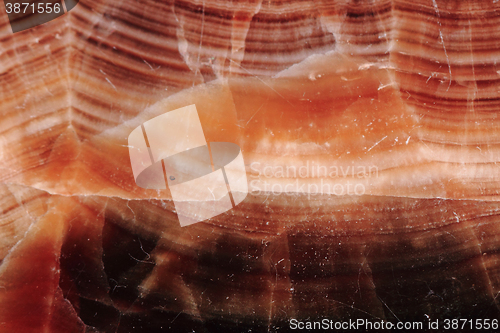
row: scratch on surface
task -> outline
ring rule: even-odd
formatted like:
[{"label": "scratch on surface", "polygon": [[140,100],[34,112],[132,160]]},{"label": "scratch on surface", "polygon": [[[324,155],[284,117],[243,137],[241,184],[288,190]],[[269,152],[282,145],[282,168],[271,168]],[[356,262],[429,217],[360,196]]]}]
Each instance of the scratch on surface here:
[{"label": "scratch on surface", "polygon": [[141,249],[143,253],[147,255],[147,259],[148,261],[151,257],[150,254],[145,251],[143,247],[143,245],[139,237],[138,239],[140,246]]},{"label": "scratch on surface", "polygon": [[275,282],[271,290],[270,301],[269,311],[268,322],[268,332],[271,332],[271,327],[273,310],[274,296],[275,290],[278,283],[278,271],[276,265],[270,259],[269,261],[272,267],[274,267],[275,273]]},{"label": "scratch on surface", "polygon": [[259,108],[250,118],[247,122],[245,126],[248,125],[248,124],[253,118],[262,108],[264,105],[263,103]]},{"label": "scratch on surface", "polygon": [[359,269],[357,281],[357,289],[355,293],[357,293],[359,290],[360,299],[362,299],[362,296],[360,284],[360,280],[362,269],[362,265],[363,267],[364,261],[361,265],[361,267]]},{"label": "scratch on surface", "polygon": [[396,315],[388,306],[378,295],[377,297],[382,303],[390,312],[400,323],[401,321]]},{"label": "scratch on surface", "polygon": [[266,201],[267,202],[268,199],[270,195],[269,193],[266,197],[266,198],[262,203],[263,205]]},{"label": "scratch on surface", "polygon": [[207,187],[207,188],[212,195],[213,199],[216,200],[216,198],[214,194],[214,193],[210,187]]},{"label": "scratch on surface", "polygon": [[[182,15],[177,16],[175,0],[172,7],[172,12],[177,23],[176,32],[178,43],[178,50],[189,70],[194,73],[193,87],[195,85],[197,78],[200,78],[202,82],[204,81],[199,68],[199,56],[198,58],[198,62],[191,60],[189,47],[190,43],[186,36],[186,30],[184,26],[185,23]],[[200,51],[199,49],[198,53],[199,55]],[[204,14],[203,17],[204,20]]]},{"label": "scratch on surface", "polygon": [[476,228],[470,228],[472,235],[475,239],[477,245],[478,257],[480,261],[480,265],[482,266],[482,270],[484,271],[484,275],[488,283],[487,287],[490,295],[493,299],[493,301],[498,309],[500,309],[500,305],[496,302],[496,299],[499,293],[495,293],[494,289],[491,276],[486,264],[484,256],[487,252],[483,251],[480,237],[477,235],[476,231],[477,225]]},{"label": "scratch on surface", "polygon": [[385,135],[382,139],[377,142],[366,151],[368,152],[380,143],[388,137],[386,136]]},{"label": "scratch on surface", "polygon": [[153,69],[153,67],[144,59],[143,58],[143,62],[149,66],[152,71]]},{"label": "scratch on surface", "polygon": [[177,316],[170,322],[172,323],[177,319],[182,312],[182,311],[177,314]]},{"label": "scratch on surface", "polygon": [[134,217],[134,218],[132,219],[137,220],[136,215],[134,211],[129,205],[130,201],[127,201],[126,205],[127,207],[132,213]]},{"label": "scratch on surface", "polygon": [[384,85],[383,84],[378,87],[377,90],[381,90],[387,87],[394,86],[396,85],[395,82],[392,82]]},{"label": "scratch on surface", "polygon": [[105,80],[113,87],[116,92],[117,90],[117,89],[115,85],[110,81],[106,75],[107,75],[102,69],[98,70],[105,76]]},{"label": "scratch on surface", "polygon": [[252,76],[256,78],[269,88],[284,100],[289,104],[293,106],[293,104],[287,99],[272,87],[267,83],[259,77],[253,74],[242,66],[231,59],[229,59],[230,62],[235,64],[236,65],[241,69]]},{"label": "scratch on surface", "polygon": [[[203,1],[202,10],[202,18],[200,36],[200,40],[198,50],[198,56],[197,60],[199,64],[200,63],[200,59],[202,44],[204,30],[205,16],[205,1]],[[199,71],[199,67],[197,70]]]},{"label": "scratch on surface", "polygon": [[[395,42],[393,38],[390,38],[390,36],[388,36],[388,33],[385,26],[381,23],[384,33],[383,37],[385,37],[386,42],[388,46],[388,51],[392,50],[393,48],[394,42]],[[380,14],[380,11],[377,11],[377,16],[379,20],[379,22],[384,22]],[[392,30],[392,27],[389,29]],[[380,39],[380,36],[379,37]]]},{"label": "scratch on surface", "polygon": [[144,263],[151,264],[155,265],[155,263],[149,261],[138,259],[134,257],[129,253],[129,255],[130,257],[138,262]]},{"label": "scratch on surface", "polygon": [[447,90],[448,91],[451,85],[452,76],[451,67],[449,59],[445,45],[443,36],[441,28],[440,15],[437,3],[436,4],[436,0],[432,0],[436,13],[438,17],[438,23],[440,28],[439,30],[439,34],[440,38],[447,61],[449,72],[450,77],[449,80],[449,84]]},{"label": "scratch on surface", "polygon": [[470,50],[472,67],[472,71],[474,86],[474,90],[472,99],[471,104],[471,111],[474,111],[474,102],[476,98],[478,88],[477,87],[477,83],[475,75],[475,71],[474,58],[472,44],[472,39],[471,22],[469,18],[469,32],[470,46]]},{"label": "scratch on surface", "polygon": [[118,321],[116,328],[115,333],[117,333],[120,327],[122,314],[123,313],[119,312],[119,316]]},{"label": "scratch on surface", "polygon": [[145,64],[149,66],[149,68],[153,71],[155,71],[161,67],[162,66],[157,66],[159,67],[155,68],[148,62],[144,59],[142,59]]}]

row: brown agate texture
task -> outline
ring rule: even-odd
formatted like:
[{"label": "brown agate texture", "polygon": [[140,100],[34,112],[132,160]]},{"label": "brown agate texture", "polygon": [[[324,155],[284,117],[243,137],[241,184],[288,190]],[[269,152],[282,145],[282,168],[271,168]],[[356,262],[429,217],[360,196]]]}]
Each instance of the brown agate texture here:
[{"label": "brown agate texture", "polygon": [[[70,13],[31,29],[12,34],[5,10],[0,17],[0,332],[290,332],[290,320],[366,320],[398,322],[455,319],[498,319],[500,315],[500,84],[500,2],[483,0],[303,1],[144,0],[136,1],[81,0]],[[181,228],[169,190],[144,190],[134,183],[126,139],[133,129],[157,115],[195,103],[207,141],[236,142],[242,149],[250,192],[245,200],[232,210],[200,223]]]}]

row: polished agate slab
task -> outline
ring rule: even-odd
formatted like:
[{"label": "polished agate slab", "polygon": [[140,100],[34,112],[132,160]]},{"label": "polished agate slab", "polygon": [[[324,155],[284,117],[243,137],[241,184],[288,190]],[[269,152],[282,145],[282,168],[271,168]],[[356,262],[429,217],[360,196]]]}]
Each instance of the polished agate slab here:
[{"label": "polished agate slab", "polygon": [[[421,321],[451,318],[498,319],[500,229],[498,222],[499,141],[497,65],[500,4],[483,1],[363,1],[241,2],[209,1],[141,2],[127,1],[117,3],[83,0],[70,12],[45,24],[13,34],[5,11],[0,16],[1,57],[0,140],[0,330],[8,332],[192,332],[290,331],[290,320],[328,320]],[[164,113],[195,104],[207,142],[231,142],[240,146],[248,181],[249,195],[235,208],[205,221],[182,227],[169,190],[144,189],[136,185],[130,161],[128,137],[136,127]]]}]

